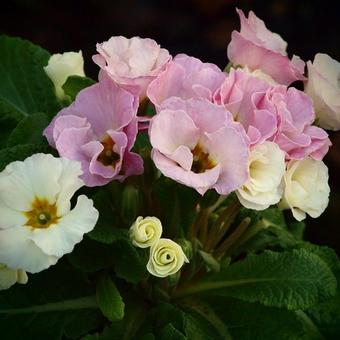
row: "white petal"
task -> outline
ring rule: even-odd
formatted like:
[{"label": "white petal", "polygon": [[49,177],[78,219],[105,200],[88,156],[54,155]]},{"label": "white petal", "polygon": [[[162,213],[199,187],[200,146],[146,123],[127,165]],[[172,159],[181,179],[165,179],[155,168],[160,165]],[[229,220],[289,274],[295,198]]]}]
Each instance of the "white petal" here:
[{"label": "white petal", "polygon": [[56,263],[58,258],[54,256],[49,256],[36,246],[34,242],[29,239],[32,232],[31,228],[25,227],[17,227],[4,230],[0,230],[0,262],[11,268],[21,269],[32,273],[36,273],[41,271]]},{"label": "white petal", "polygon": [[4,202],[0,200],[0,229],[5,229],[13,227],[22,226],[24,225],[27,219],[25,215],[21,212],[20,211],[9,208]]},{"label": "white petal", "polygon": [[0,264],[0,290],[2,290],[7,289],[13,285],[17,282],[17,270],[15,270],[11,269],[6,266],[1,266]]},{"label": "white petal", "polygon": [[76,244],[80,242],[83,238],[83,235],[93,229],[97,221],[99,215],[97,210],[93,206],[93,201],[89,199],[86,196],[82,195],[78,197],[77,204],[74,209],[60,219],[57,224],[53,225],[46,229],[35,229],[31,236],[31,238],[38,247],[46,254],[60,257],[67,253],[71,252]]},{"label": "white petal", "polygon": [[81,163],[76,161],[69,160],[65,158],[61,158],[63,166],[62,172],[59,180],[60,190],[57,201],[58,216],[62,216],[67,213],[70,209],[70,201],[75,192],[84,185],[83,181],[79,177],[83,173],[81,169]]}]

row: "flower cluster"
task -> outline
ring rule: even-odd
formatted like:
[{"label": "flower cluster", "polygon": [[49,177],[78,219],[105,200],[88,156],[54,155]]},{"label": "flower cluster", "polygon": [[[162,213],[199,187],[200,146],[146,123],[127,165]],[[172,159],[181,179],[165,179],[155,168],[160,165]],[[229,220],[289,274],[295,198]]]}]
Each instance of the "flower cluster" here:
[{"label": "flower cluster", "polygon": [[[0,174],[0,288],[6,288],[16,282],[25,283],[27,279],[26,272],[35,273],[54,265],[65,254],[70,253],[83,236],[94,228],[98,219],[98,213],[91,200],[84,195],[78,196],[76,204],[71,210],[71,197],[84,185],[88,187],[104,186],[114,181],[122,182],[144,173],[143,156],[135,145],[140,134],[148,136],[151,146],[149,156],[159,173],[182,185],[192,188],[202,196],[212,189],[223,198],[234,192],[242,205],[248,209],[263,210],[275,204],[284,209],[291,209],[293,216],[300,221],[308,215],[318,217],[327,208],[329,192],[327,167],[322,161],[332,143],[324,129],[340,130],[340,64],[325,54],[317,54],[313,62],[307,62],[308,74],[305,74],[305,63],[297,56],[289,58],[286,51],[287,43],[278,35],[268,30],[264,23],[251,11],[247,18],[241,10],[237,10],[241,23],[240,31],[234,31],[227,52],[230,62],[226,72],[215,65],[184,54],[173,57],[152,39],[115,37],[97,45],[97,53],[92,59],[100,68],[98,82],[81,90],[72,103],[63,86],[70,75],[84,76],[82,53],[70,52],[51,56],[45,71],[53,83],[57,98],[63,107],[44,130],[43,134],[51,147],[57,150],[60,158],[45,154],[36,154],[21,161],[10,163]],[[161,238],[163,230],[161,222],[155,217],[138,217],[130,229],[130,239],[135,247],[151,249],[147,269],[154,276],[163,277],[176,273],[188,260],[180,245],[167,238]],[[201,231],[208,250],[215,242]],[[291,85],[296,81],[304,81],[305,90],[301,91]]]}]

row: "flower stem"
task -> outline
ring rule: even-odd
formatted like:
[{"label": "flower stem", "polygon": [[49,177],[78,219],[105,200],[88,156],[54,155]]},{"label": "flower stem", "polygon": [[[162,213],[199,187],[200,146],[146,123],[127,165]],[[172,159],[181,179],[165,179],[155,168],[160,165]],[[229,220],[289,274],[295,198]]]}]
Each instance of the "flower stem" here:
[{"label": "flower stem", "polygon": [[38,313],[42,313],[49,312],[70,310],[89,309],[94,309],[99,308],[96,300],[96,296],[90,296],[86,297],[83,297],[75,299],[66,300],[58,302],[49,303],[41,305],[36,305],[20,308],[16,308],[0,309],[0,314],[19,314]]},{"label": "flower stem", "polygon": [[240,238],[247,229],[251,221],[252,220],[248,217],[247,216],[231,234],[229,237],[225,239],[225,240],[215,252],[215,256],[218,260],[222,258],[228,249],[230,249],[232,245],[234,245],[236,241]]}]

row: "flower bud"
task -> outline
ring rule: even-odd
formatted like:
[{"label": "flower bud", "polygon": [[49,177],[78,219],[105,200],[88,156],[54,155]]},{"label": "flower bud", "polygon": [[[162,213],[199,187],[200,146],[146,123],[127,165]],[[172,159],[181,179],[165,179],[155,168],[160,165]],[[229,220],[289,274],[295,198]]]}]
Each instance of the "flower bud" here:
[{"label": "flower bud", "polygon": [[66,52],[62,54],[53,54],[48,61],[48,65],[44,67],[45,72],[52,81],[55,87],[56,94],[59,99],[62,100],[66,98],[64,91],[62,88],[68,77],[72,75],[85,76],[84,69],[84,62],[81,50],[78,52]]},{"label": "flower bud", "polygon": [[299,221],[305,219],[306,213],[314,218],[319,217],[326,208],[328,204],[330,189],[328,183],[328,168],[322,161],[318,161],[311,158],[307,158],[299,161],[290,161],[287,166],[287,170],[284,176],[285,187],[283,200],[279,203],[282,209],[289,208],[291,209],[294,217]]},{"label": "flower bud", "polygon": [[188,263],[189,261],[183,251],[181,247],[175,242],[169,239],[162,238],[150,248],[150,257],[147,265],[147,269],[149,272],[151,274],[158,277],[166,277],[174,274],[178,272],[181,268],[183,266],[184,262]]},{"label": "flower bud", "polygon": [[145,248],[153,246],[154,244],[158,242],[161,236],[162,232],[162,226],[161,222],[158,218],[154,217],[148,217],[142,218],[144,217],[139,216],[133,224],[130,229],[130,237],[133,243],[136,247]]},{"label": "flower bud", "polygon": [[22,284],[26,284],[28,280],[28,278],[26,272],[22,270],[18,270],[9,268],[7,266],[0,264],[0,290],[8,289],[9,288],[17,282]]}]

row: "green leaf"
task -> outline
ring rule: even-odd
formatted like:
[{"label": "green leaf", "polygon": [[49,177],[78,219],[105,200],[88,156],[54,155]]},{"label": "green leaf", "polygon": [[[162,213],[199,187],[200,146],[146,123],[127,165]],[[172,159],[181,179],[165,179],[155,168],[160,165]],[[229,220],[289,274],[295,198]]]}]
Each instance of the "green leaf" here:
[{"label": "green leaf", "polygon": [[[0,117],[0,149],[1,149],[7,146],[7,142],[8,138],[16,126],[17,124],[17,122],[13,119],[7,118],[9,119],[1,119]],[[1,112],[0,114],[1,116]]]},{"label": "green leaf", "polygon": [[184,340],[188,339],[185,335],[178,330],[170,323],[164,327],[161,332],[160,335],[159,339],[164,340]]},{"label": "green leaf", "polygon": [[[38,274],[30,275],[27,285],[16,285],[5,291],[0,291],[0,317],[1,337],[7,340],[30,339],[61,339],[66,332],[71,335],[82,335],[98,327],[102,326],[103,319],[97,305],[93,287],[86,281],[71,267],[61,260],[58,264],[51,268]],[[88,319],[93,319],[89,323]]]},{"label": "green leaf", "polygon": [[21,161],[30,156],[36,153],[50,153],[51,149],[48,145],[44,144],[23,144],[18,146],[8,147],[1,150],[0,151],[0,171],[2,171],[6,166],[8,164],[14,161]]},{"label": "green leaf", "polygon": [[13,38],[5,36],[0,36],[0,80],[0,115],[1,119],[9,117],[19,121],[29,115],[38,112],[46,112],[51,119],[60,107],[55,96],[53,84],[44,72],[43,66],[47,65],[50,56],[48,52],[28,41],[17,38]]},{"label": "green leaf", "polygon": [[124,316],[124,311],[125,305],[121,296],[113,281],[106,275],[100,278],[97,284],[96,293],[97,301],[100,308],[104,315],[111,321],[121,320]]},{"label": "green leaf", "polygon": [[21,144],[40,144],[46,141],[44,136],[43,138],[43,131],[49,123],[49,119],[45,113],[34,113],[20,121],[16,127],[10,135],[7,143],[8,147],[15,146]]},{"label": "green leaf", "polygon": [[127,229],[119,228],[119,219],[117,210],[113,205],[113,198],[109,191],[104,189],[100,189],[96,194],[92,196],[94,202],[94,206],[98,209],[99,213],[99,218],[95,227],[94,230],[87,234],[90,238],[96,241],[108,244],[112,243],[115,241],[123,239],[128,239],[128,233]]},{"label": "green leaf", "polygon": [[[142,250],[141,252],[138,252],[136,248],[132,245],[130,241],[121,240],[121,241],[115,243],[114,250],[112,256],[115,258],[114,269],[117,275],[117,276],[131,283],[137,283],[142,280],[146,278],[147,274],[146,268],[146,264],[148,259],[148,254]],[[144,258],[139,254],[145,254]]]},{"label": "green leaf", "polygon": [[96,83],[95,81],[90,78],[86,77],[76,76],[78,75],[72,75],[74,76],[69,76],[66,81],[63,85],[62,87],[66,95],[70,97],[72,101],[74,101],[78,93],[83,89],[92,85]]},{"label": "green leaf", "polygon": [[68,255],[68,258],[71,264],[77,269],[81,271],[89,273],[98,271],[112,266],[115,261],[113,257],[113,246],[97,242],[86,237],[81,243],[77,244],[71,254]]},{"label": "green leaf", "polygon": [[320,339],[320,334],[317,329],[311,330],[305,318],[301,317],[300,311],[296,312],[287,310],[264,306],[257,303],[248,303],[236,299],[219,297],[210,297],[204,301],[220,317],[227,327],[233,339],[252,340],[298,340],[302,339],[307,340]]},{"label": "green leaf", "polygon": [[177,292],[177,296],[183,296],[196,293],[207,293],[215,295],[234,297],[249,302],[259,302],[267,306],[281,307],[294,310],[308,308],[335,295],[337,283],[335,278],[331,270],[321,258],[302,249],[282,253],[267,251],[259,255],[250,255],[245,259],[231,265],[217,274],[211,275],[191,286],[184,287]]}]

